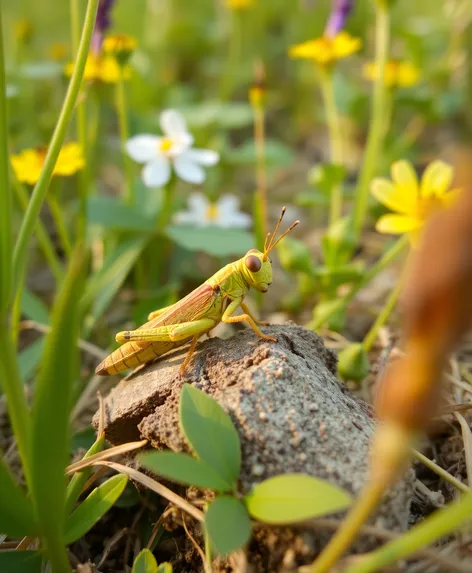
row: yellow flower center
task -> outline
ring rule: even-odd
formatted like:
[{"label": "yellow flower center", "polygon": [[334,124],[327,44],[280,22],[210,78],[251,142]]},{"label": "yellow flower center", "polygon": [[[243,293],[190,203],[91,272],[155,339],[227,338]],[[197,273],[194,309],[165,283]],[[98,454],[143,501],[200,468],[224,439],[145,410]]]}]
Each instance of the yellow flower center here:
[{"label": "yellow flower center", "polygon": [[218,215],[218,206],[212,203],[207,208],[206,216],[209,221],[213,221],[217,219]]},{"label": "yellow flower center", "polygon": [[173,143],[171,139],[163,137],[159,143],[159,151],[165,153],[169,152],[172,147]]}]

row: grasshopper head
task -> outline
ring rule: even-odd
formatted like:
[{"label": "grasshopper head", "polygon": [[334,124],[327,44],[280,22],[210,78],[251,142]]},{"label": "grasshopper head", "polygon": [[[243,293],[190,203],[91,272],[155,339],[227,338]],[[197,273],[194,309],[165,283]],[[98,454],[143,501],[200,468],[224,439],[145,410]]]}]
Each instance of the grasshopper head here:
[{"label": "grasshopper head", "polygon": [[286,210],[284,206],[273,233],[268,233],[265,241],[263,253],[255,248],[248,251],[243,259],[241,259],[244,274],[250,285],[252,287],[263,293],[267,291],[272,282],[272,264],[269,255],[270,251],[279,243],[281,239],[291,231],[300,222],[297,220],[276,240],[275,239],[276,235]]}]

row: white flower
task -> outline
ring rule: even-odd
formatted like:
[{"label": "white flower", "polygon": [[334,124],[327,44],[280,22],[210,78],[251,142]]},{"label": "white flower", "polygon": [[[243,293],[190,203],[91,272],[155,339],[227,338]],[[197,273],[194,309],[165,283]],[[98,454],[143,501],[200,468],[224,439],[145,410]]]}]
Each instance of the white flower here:
[{"label": "white flower", "polygon": [[187,224],[199,227],[216,226],[226,228],[240,228],[244,229],[250,227],[252,221],[249,215],[239,210],[239,201],[237,197],[233,195],[225,195],[218,199],[217,203],[211,203],[206,196],[200,193],[193,193],[189,196],[188,203],[189,209],[187,211],[176,213],[174,217],[174,221],[179,224]]},{"label": "white flower", "polygon": [[213,166],[219,161],[219,154],[215,151],[207,149],[196,149],[191,147],[194,140],[193,136],[189,133],[184,119],[180,113],[174,110],[164,110],[160,116],[160,123],[164,136],[145,134],[135,136],[127,141],[126,148],[130,157],[137,162],[145,164],[142,173],[142,177],[145,185],[152,188],[164,186],[170,179],[172,166],[179,177],[188,183],[201,184],[205,179],[205,172],[202,166]]}]

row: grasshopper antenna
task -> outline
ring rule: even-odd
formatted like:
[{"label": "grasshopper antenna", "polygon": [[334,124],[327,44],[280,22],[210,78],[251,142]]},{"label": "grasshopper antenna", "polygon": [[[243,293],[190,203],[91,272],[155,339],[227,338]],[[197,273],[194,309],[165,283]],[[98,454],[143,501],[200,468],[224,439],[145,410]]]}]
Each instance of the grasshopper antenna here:
[{"label": "grasshopper antenna", "polygon": [[276,241],[275,238],[281,223],[286,211],[285,205],[282,209],[280,216],[273,233],[268,233],[265,241],[264,248],[264,255],[263,259],[267,260],[269,252],[274,249],[277,244],[296,226],[299,224],[299,220],[295,221]]}]

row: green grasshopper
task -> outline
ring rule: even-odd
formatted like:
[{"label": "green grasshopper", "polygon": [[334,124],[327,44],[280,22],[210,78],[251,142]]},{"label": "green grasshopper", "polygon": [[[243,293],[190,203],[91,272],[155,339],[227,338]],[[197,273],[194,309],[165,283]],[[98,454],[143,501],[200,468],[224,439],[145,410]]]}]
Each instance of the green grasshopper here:
[{"label": "green grasshopper", "polygon": [[[182,377],[196,346],[197,340],[212,329],[220,322],[228,323],[247,322],[260,339],[276,342],[275,338],[264,334],[257,325],[268,325],[256,319],[244,303],[244,299],[251,287],[263,293],[267,292],[272,282],[272,266],[269,253],[300,221],[296,221],[276,240],[275,238],[285,212],[284,206],[273,233],[268,233],[265,241],[263,253],[256,249],[249,250],[244,257],[226,266],[181,300],[171,306],[165,307],[151,313],[147,322],[136,330],[119,332],[116,336],[116,342],[125,343],[108,356],[96,369],[97,375],[111,375],[151,361],[175,348],[190,342],[190,346],[180,370]],[[239,306],[245,314],[233,315]]]}]

